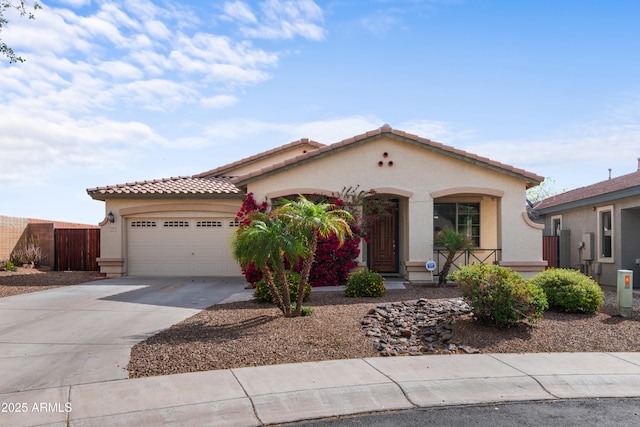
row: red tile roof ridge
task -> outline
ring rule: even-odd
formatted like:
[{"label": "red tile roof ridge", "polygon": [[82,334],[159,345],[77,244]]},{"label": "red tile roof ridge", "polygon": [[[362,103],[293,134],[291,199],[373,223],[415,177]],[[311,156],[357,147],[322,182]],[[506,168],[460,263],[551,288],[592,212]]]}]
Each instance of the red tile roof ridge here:
[{"label": "red tile roof ridge", "polygon": [[232,183],[236,184],[274,170],[282,168],[314,157],[341,147],[347,146],[362,140],[387,133],[395,135],[399,137],[409,139],[422,144],[447,152],[481,162],[525,177],[533,181],[540,182],[545,178],[534,173],[499,162],[450,146],[421,137],[413,134],[409,134],[401,130],[393,129],[390,125],[386,124],[380,128],[368,131],[363,133],[334,143],[329,145],[325,145],[315,150],[297,156],[289,162],[285,161],[279,162],[268,166],[231,179]]},{"label": "red tile roof ridge", "polygon": [[218,174],[241,165],[262,159],[294,148],[301,145],[309,145],[316,148],[320,148],[326,145],[305,137],[291,142],[239,160],[215,168],[192,176],[200,178],[211,176],[217,176]]}]

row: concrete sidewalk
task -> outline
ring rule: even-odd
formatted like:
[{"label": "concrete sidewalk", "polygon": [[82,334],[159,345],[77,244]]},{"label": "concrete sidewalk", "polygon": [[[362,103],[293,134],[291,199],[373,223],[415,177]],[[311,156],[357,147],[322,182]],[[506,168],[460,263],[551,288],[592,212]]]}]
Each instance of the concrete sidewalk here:
[{"label": "concrete sidewalk", "polygon": [[640,397],[640,353],[538,353],[534,354],[497,354],[451,355],[356,359],[244,368],[135,379],[129,379],[42,389],[1,395],[0,425],[115,426],[127,425],[146,426],[258,426],[342,415],[413,408],[500,402],[617,397]]}]

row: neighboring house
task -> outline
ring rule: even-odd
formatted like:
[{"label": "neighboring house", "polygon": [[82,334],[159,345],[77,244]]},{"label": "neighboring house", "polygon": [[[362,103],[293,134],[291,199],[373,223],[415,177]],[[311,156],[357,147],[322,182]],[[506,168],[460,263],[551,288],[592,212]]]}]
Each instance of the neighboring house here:
[{"label": "neighboring house", "polygon": [[640,190],[640,159],[638,159],[638,170],[632,173],[559,194],[541,201],[534,208],[538,213],[545,226],[544,235],[559,237],[559,257],[558,266],[566,268],[578,268],[603,284],[616,286],[617,270],[632,270],[634,274],[634,287],[640,287]]},{"label": "neighboring house", "polygon": [[329,145],[303,139],[197,175],[93,188],[87,190],[92,198],[106,202],[101,238],[101,271],[111,276],[130,275],[240,275],[240,269],[231,257],[230,240],[238,224],[233,220],[246,194],[253,193],[258,202],[298,194],[337,194],[346,187],[357,186],[364,190],[374,189],[377,193],[393,200],[396,206],[395,213],[376,224],[368,244],[363,243],[359,264],[382,273],[400,275],[410,280],[431,280],[431,275],[424,266],[428,260],[438,258],[433,246],[434,232],[447,225],[466,233],[477,243],[474,257],[500,263],[528,275],[544,269],[541,239],[543,226],[529,220],[525,208],[526,189],[539,184],[543,177],[385,126],[381,128]]}]

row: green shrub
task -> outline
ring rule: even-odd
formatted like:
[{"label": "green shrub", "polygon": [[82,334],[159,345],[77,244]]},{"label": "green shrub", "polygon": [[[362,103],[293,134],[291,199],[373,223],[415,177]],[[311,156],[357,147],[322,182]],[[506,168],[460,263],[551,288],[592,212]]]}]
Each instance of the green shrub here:
[{"label": "green shrub", "polygon": [[604,293],[597,282],[576,270],[553,268],[539,273],[529,281],[539,286],[545,291],[550,307],[562,310],[566,312],[579,312],[592,314],[597,312],[601,308],[604,303]]},{"label": "green shrub", "polygon": [[17,267],[10,261],[6,261],[4,262],[0,262],[0,270],[9,271],[17,271]]},{"label": "green shrub", "polygon": [[[267,284],[266,279],[263,278],[255,284],[254,296],[256,299],[272,303],[274,302],[271,293]],[[287,281],[289,285],[290,298],[291,302],[295,302],[297,299],[297,295],[300,282],[300,276],[297,272],[287,271]],[[306,301],[309,297],[311,293],[311,285],[307,284],[305,288],[303,301]],[[280,292],[282,291],[282,284],[276,279],[276,285]]]},{"label": "green shrub", "polygon": [[381,275],[368,269],[364,269],[349,275],[345,288],[345,294],[349,297],[378,297],[383,296],[385,292],[384,279]]},{"label": "green shrub", "polygon": [[496,265],[477,264],[463,267],[449,276],[457,283],[463,295],[472,305],[474,314],[477,319],[489,322],[501,327],[508,327],[520,321],[534,321],[542,316],[544,311],[548,306],[544,291],[539,287],[526,281],[521,275],[506,268]]},{"label": "green shrub", "polygon": [[[314,308],[307,306],[302,306],[301,310],[301,314],[303,317],[310,316],[311,316],[314,311]],[[296,308],[296,303],[292,303],[291,308],[291,309],[293,312]]]}]

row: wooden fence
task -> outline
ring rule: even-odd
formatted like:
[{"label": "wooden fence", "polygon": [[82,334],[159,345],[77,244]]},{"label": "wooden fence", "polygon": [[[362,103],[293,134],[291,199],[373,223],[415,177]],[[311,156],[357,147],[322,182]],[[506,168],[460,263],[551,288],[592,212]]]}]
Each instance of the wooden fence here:
[{"label": "wooden fence", "polygon": [[559,240],[558,236],[543,236],[543,260],[547,261],[547,268],[555,268],[559,266]]},{"label": "wooden fence", "polygon": [[54,269],[58,271],[70,270],[77,271],[99,271],[99,267],[96,260],[100,253],[100,229],[85,229],[55,228],[55,262]]}]

